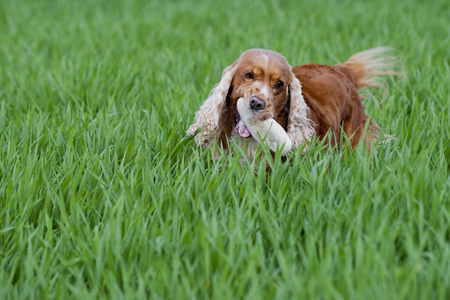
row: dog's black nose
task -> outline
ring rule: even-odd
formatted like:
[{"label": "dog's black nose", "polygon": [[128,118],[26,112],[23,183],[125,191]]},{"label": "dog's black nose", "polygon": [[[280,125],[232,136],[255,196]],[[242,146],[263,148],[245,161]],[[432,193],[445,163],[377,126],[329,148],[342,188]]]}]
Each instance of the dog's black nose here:
[{"label": "dog's black nose", "polygon": [[250,109],[258,111],[264,109],[266,107],[266,103],[262,100],[255,96],[252,96],[250,99]]}]

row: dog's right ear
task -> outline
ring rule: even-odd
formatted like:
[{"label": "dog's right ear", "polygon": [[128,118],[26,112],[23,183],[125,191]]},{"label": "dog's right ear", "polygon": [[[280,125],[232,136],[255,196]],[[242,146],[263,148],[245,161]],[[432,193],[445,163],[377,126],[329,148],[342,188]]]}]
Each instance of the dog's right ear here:
[{"label": "dog's right ear", "polygon": [[296,77],[292,72],[291,77],[291,82],[289,86],[290,106],[289,111],[287,133],[291,140],[293,145],[292,148],[294,149],[299,147],[302,143],[307,142],[311,139],[315,132],[313,127],[313,123],[308,117],[308,113],[309,109],[305,102],[302,94],[301,85],[300,81]]},{"label": "dog's right ear", "polygon": [[204,102],[200,108],[196,113],[195,119],[195,123],[191,125],[187,131],[187,134],[194,135],[199,128],[200,130],[195,138],[195,140],[198,146],[205,147],[209,145],[213,141],[215,136],[219,133],[221,128],[220,124],[220,120],[228,92],[233,78],[236,72],[239,59],[236,62],[224,69],[221,80],[212,90],[208,98]]}]

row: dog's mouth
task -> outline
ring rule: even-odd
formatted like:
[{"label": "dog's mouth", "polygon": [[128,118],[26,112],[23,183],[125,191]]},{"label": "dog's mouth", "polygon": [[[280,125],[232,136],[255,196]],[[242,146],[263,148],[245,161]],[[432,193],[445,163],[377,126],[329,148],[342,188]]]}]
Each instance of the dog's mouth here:
[{"label": "dog's mouth", "polygon": [[235,124],[235,129],[239,136],[243,138],[247,138],[251,136],[251,134],[250,132],[242,120],[239,114],[239,112],[236,113],[235,121],[236,125]]}]

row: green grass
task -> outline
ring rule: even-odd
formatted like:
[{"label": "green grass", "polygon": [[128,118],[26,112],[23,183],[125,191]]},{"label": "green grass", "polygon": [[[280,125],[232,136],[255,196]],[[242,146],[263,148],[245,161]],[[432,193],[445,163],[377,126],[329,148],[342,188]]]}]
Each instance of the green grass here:
[{"label": "green grass", "polygon": [[[266,299],[447,299],[450,295],[450,165],[450,22],[448,1],[231,1],[28,1],[0,0],[0,299],[172,298]],[[253,161],[242,167],[239,155],[212,160],[212,149],[199,149],[185,133],[196,111],[227,66],[249,47],[268,48],[282,53],[292,65],[314,62],[337,64],[356,52],[381,45],[394,47],[401,56],[405,76],[400,82],[388,77],[390,95],[381,103],[369,98],[365,100],[367,110],[387,132],[398,138],[372,158],[361,146],[345,158],[317,143],[302,157],[300,150],[289,164],[274,160],[272,173],[266,177],[263,164]]]}]

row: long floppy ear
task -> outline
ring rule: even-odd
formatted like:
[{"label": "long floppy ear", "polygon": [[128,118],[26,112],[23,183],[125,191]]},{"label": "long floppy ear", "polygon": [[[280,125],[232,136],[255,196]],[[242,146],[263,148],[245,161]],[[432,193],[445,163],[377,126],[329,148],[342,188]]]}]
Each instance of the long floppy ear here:
[{"label": "long floppy ear", "polygon": [[291,78],[291,82],[289,86],[290,104],[288,119],[287,133],[291,140],[293,145],[292,149],[298,148],[301,144],[310,140],[315,131],[313,127],[313,123],[307,116],[309,109],[306,104],[303,98],[300,81],[292,73]]},{"label": "long floppy ear", "polygon": [[187,134],[194,135],[199,128],[203,127],[203,131],[198,133],[195,138],[195,140],[198,146],[205,147],[213,141],[215,136],[219,134],[221,128],[220,125],[220,120],[228,92],[233,78],[237,70],[238,60],[231,65],[224,69],[221,80],[212,90],[208,98],[204,102],[200,108],[196,113],[195,119],[195,123],[191,125],[187,131]]}]

